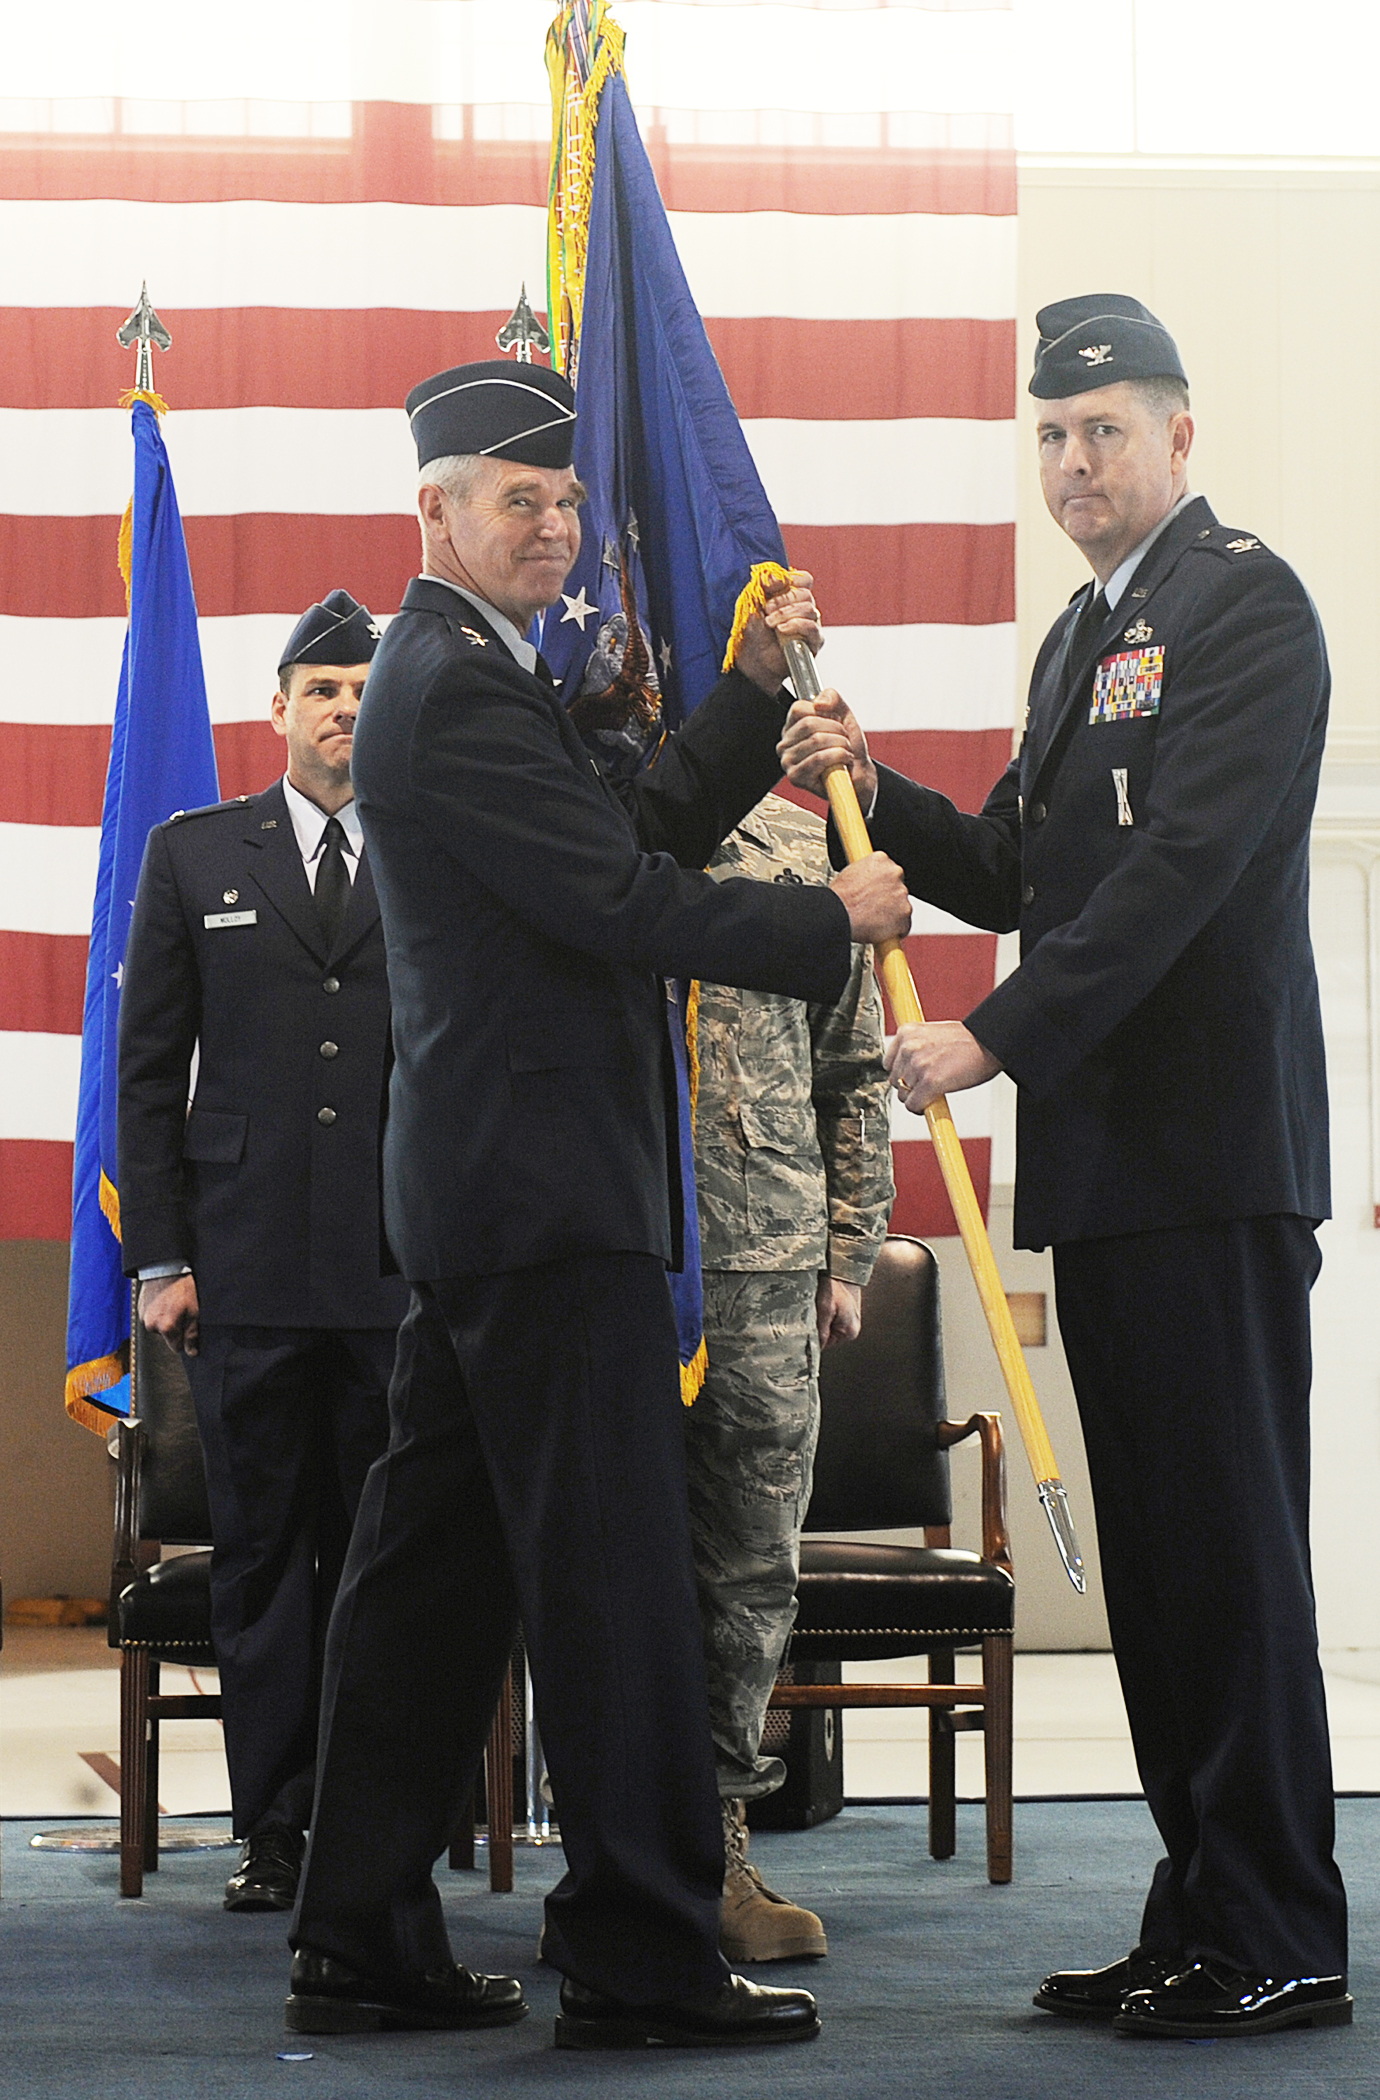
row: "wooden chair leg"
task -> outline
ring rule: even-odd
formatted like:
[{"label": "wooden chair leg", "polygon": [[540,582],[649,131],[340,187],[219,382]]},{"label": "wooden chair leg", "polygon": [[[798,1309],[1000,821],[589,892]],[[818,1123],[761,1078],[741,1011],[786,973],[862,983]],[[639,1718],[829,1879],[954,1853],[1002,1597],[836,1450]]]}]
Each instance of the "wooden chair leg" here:
[{"label": "wooden chair leg", "polygon": [[[951,1710],[932,1707],[929,1711],[929,1845],[931,1857],[942,1860],[952,1857],[956,1848],[956,1815],[955,1736]],[[928,1677],[930,1683],[954,1683],[955,1658],[953,1651],[936,1651],[930,1655]]]},{"label": "wooden chair leg", "polygon": [[[149,1715],[146,1733],[146,1763],[144,1865],[146,1874],[159,1871],[159,1772],[160,1724],[156,1715]],[[154,1658],[149,1665],[149,1697],[156,1697],[160,1690],[161,1664]]]},{"label": "wooden chair leg", "polygon": [[512,1892],[514,1879],[512,1762],[513,1758],[513,1736],[512,1723],[513,1681],[511,1667],[504,1679],[486,1752],[486,1789],[488,1808],[490,1889],[494,1892]]},{"label": "wooden chair leg", "polygon": [[1013,1645],[1010,1636],[992,1636],[983,1641],[983,1670],[986,1693],[984,1728],[987,1858],[989,1882],[1002,1884],[1012,1879],[1013,1703]]},{"label": "wooden chair leg", "polygon": [[472,1790],[452,1831],[448,1854],[448,1865],[453,1870],[473,1870],[475,1866],[475,1796]]},{"label": "wooden chair leg", "polygon": [[147,1712],[149,1665],[148,1650],[140,1648],[124,1648],[121,1652],[120,1691],[120,1759],[121,1771],[120,1816],[121,1858],[120,1892],[122,1897],[142,1896],[147,1810]]}]

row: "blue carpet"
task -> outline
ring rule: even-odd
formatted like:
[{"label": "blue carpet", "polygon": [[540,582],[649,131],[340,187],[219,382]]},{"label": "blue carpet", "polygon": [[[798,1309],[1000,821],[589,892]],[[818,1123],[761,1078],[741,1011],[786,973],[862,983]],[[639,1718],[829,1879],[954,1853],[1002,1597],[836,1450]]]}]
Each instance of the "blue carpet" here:
[{"label": "blue carpet", "polygon": [[[857,1807],[815,1832],[758,1835],[752,1848],[769,1881],[824,1913],[833,1952],[824,1964],[774,1965],[759,1980],[804,1982],[818,1992],[826,2029],[819,2042],[780,2050],[573,2055],[550,2048],[558,1979],[534,1960],[542,1893],[559,1872],[558,1854],[519,1850],[515,1894],[490,1897],[482,1876],[440,1872],[456,1955],[477,1967],[521,1974],[534,2010],[518,2029],[474,2035],[288,2039],[278,2023],[288,1968],[282,1917],[226,1915],[218,1906],[226,1853],[171,1856],[138,1902],[119,1900],[114,1858],[32,1852],[33,1824],[6,1822],[0,1932],[0,2095],[11,2100],[431,2100],[458,2096],[614,2095],[632,2100],[699,2100],[707,2094],[768,2100],[966,2100],[1305,2100],[1380,2096],[1380,1800],[1340,1802],[1341,1860],[1352,1892],[1355,2027],[1230,2044],[1136,2043],[1036,2014],[1028,1997],[1045,1968],[1113,1959],[1132,1942],[1155,1844],[1141,1803],[1017,1804],[1015,1882],[996,1890],[983,1879],[981,1811],[960,1809],[958,1858],[938,1866],[926,1857],[923,1808]],[[304,2063],[280,2060],[286,2049],[313,2051]]]}]

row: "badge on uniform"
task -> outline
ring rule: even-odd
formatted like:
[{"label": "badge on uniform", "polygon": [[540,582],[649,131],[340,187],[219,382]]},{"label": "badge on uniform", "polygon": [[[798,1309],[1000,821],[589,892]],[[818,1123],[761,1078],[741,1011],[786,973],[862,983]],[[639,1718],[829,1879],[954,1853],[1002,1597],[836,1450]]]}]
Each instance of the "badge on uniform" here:
[{"label": "badge on uniform", "polygon": [[1164,647],[1156,646],[1123,652],[1104,659],[1097,666],[1088,725],[1153,716],[1159,713],[1164,669]]}]

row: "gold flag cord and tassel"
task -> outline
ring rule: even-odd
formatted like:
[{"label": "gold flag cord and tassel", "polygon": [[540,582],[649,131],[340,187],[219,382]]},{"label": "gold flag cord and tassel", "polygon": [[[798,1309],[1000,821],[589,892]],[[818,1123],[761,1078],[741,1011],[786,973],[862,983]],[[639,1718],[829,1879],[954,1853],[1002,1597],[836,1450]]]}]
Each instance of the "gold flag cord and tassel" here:
[{"label": "gold flag cord and tassel", "polygon": [[552,90],[553,122],[548,221],[548,313],[553,365],[574,384],[577,376],[595,159],[595,136],[600,96],[610,77],[623,71],[624,32],[608,12],[608,0],[594,0],[590,12],[589,49],[594,56],[586,71],[573,44],[579,33],[575,0],[568,0],[546,34],[546,63]]}]

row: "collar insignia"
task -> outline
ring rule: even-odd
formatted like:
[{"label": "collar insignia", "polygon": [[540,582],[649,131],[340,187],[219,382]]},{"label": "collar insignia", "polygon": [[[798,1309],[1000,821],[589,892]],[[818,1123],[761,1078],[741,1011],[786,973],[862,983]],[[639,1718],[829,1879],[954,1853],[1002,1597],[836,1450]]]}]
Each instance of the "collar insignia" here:
[{"label": "collar insignia", "polygon": [[1077,354],[1088,362],[1089,366],[1100,366],[1106,363],[1115,361],[1110,345],[1100,344],[1082,347]]}]

